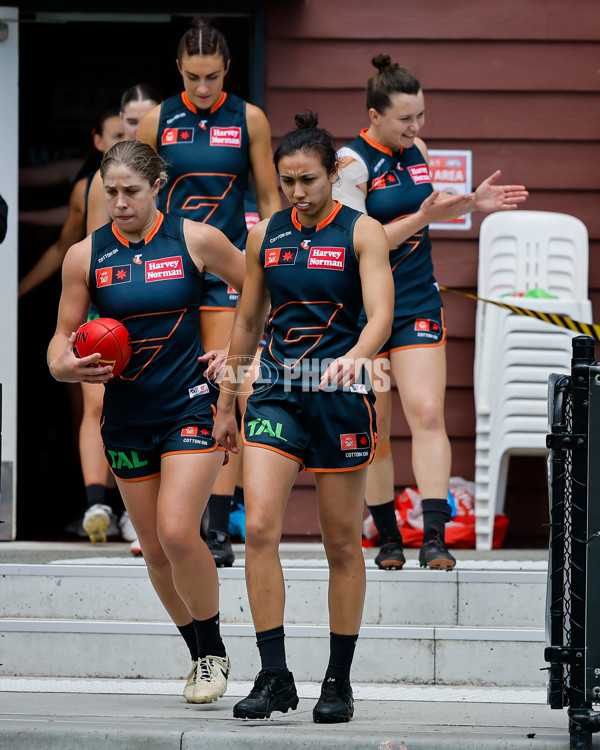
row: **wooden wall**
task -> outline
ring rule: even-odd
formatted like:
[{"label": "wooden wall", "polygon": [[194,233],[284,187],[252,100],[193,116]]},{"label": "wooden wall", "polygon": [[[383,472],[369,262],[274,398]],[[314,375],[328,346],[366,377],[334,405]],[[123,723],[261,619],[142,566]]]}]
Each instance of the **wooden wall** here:
[{"label": "wooden wall", "polygon": [[[345,0],[303,0],[293,3],[267,1],[266,78],[266,108],[273,132],[274,145],[293,124],[293,115],[307,107],[319,111],[321,124],[332,132],[340,146],[368,125],[364,94],[367,78],[375,71],[369,60],[382,50],[417,74],[426,97],[426,122],[421,134],[430,148],[472,149],[474,185],[499,167],[505,182],[525,184],[530,192],[527,209],[566,212],[584,220],[590,235],[590,294],[595,310],[600,310],[600,222],[598,173],[600,169],[600,49],[600,6],[596,0],[460,0]],[[474,478],[474,443],[473,366],[475,303],[446,293],[444,297],[449,334],[448,361],[447,424],[453,450],[453,475]],[[546,540],[545,480],[541,459],[512,459],[506,504],[514,543],[535,544]],[[441,285],[476,292],[478,233],[482,215],[473,215],[473,229],[467,232],[432,232],[436,276]],[[287,534],[318,534],[312,476],[300,474],[287,516]],[[397,399],[392,433],[397,488],[414,483],[410,462],[410,437]]]}]

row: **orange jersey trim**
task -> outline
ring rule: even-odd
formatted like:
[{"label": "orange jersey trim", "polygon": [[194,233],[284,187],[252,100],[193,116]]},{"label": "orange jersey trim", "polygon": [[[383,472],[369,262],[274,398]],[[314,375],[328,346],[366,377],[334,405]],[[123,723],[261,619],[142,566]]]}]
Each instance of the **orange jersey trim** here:
[{"label": "orange jersey trim", "polygon": [[271,451],[289,459],[290,459],[299,464],[301,470],[305,468],[303,462],[298,457],[294,456],[274,447],[259,443],[252,442],[246,439],[247,438],[242,434],[244,444],[250,446]]},{"label": "orange jersey trim", "polygon": [[224,91],[223,93],[222,91],[221,96],[217,102],[211,107],[210,112],[213,113],[219,109],[224,103],[226,101],[227,95]]},{"label": "orange jersey trim", "polygon": [[222,447],[217,444],[209,448],[203,449],[189,449],[177,451],[172,451],[161,454],[161,459],[167,456],[186,454],[203,453],[218,451],[226,452],[226,449]]},{"label": "orange jersey trim", "polygon": [[220,307],[214,306],[216,307],[208,306],[199,306],[199,310],[202,311],[220,311],[235,312],[236,308],[237,307]]},{"label": "orange jersey trim", "polygon": [[[341,203],[335,200],[335,205],[333,209],[328,216],[316,225],[315,231],[318,231],[328,225],[335,217],[342,207]],[[303,225],[299,222],[297,209],[294,207],[291,214],[292,222],[296,229],[302,231]]]},{"label": "orange jersey trim", "polygon": [[[363,138],[366,142],[374,148],[388,155],[393,155],[393,151],[387,147],[379,143],[369,136],[367,135],[368,127],[360,131],[359,136]],[[403,154],[403,146],[400,150],[400,154]]]},{"label": "orange jersey trim", "polygon": [[266,445],[261,443],[253,442],[248,440],[245,435],[245,427],[243,419],[242,421],[241,430],[241,434],[243,441],[245,445],[251,446],[263,449],[269,450],[290,459],[294,461],[300,465],[300,469],[301,471],[304,467],[302,460],[295,456],[286,452],[271,446]]},{"label": "orange jersey trim", "polygon": [[[192,113],[197,114],[199,109],[192,103],[187,94],[184,90],[181,95],[183,103]],[[216,103],[209,109],[211,114],[218,110],[224,103],[226,101],[227,95],[225,92],[222,92],[220,97]]]},{"label": "orange jersey trim", "polygon": [[116,475],[114,475],[117,482],[124,482],[128,483],[145,481],[151,479],[155,478],[160,477],[160,472],[153,474],[144,477],[128,479],[125,479]]},{"label": "orange jersey trim", "polygon": [[[159,230],[165,217],[160,211],[156,211],[158,215],[155,223],[149,233],[143,238],[145,245],[149,243]],[[120,243],[129,248],[129,241],[120,234],[113,220],[111,228],[114,235]]]}]

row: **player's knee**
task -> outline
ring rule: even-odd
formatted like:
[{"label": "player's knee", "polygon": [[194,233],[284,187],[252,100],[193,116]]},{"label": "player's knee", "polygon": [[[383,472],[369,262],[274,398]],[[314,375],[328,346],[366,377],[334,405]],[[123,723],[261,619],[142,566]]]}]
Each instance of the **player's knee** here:
[{"label": "player's knee", "polygon": [[412,412],[412,416],[408,418],[412,430],[419,429],[430,432],[439,432],[445,430],[444,412],[443,403],[436,399],[428,399],[426,398],[418,404]]},{"label": "player's knee", "polygon": [[186,530],[181,528],[175,524],[167,523],[158,527],[158,534],[162,548],[166,557],[170,563],[175,564],[187,557],[193,547],[193,541],[189,536]]},{"label": "player's knee", "polygon": [[148,569],[160,575],[161,573],[170,572],[170,563],[158,539],[148,540],[144,539],[143,536],[139,536],[140,545],[142,549],[145,563]]},{"label": "player's knee", "polygon": [[330,569],[334,569],[340,571],[352,569],[360,556],[361,564],[363,561],[362,550],[356,540],[359,538],[353,530],[348,529],[347,533],[339,533],[340,529],[335,535],[323,539],[324,544]]},{"label": "player's knee", "polygon": [[277,547],[280,539],[280,530],[274,527],[272,518],[265,514],[247,514],[246,519],[245,532],[246,536],[245,541],[246,546],[256,549],[271,547]]}]

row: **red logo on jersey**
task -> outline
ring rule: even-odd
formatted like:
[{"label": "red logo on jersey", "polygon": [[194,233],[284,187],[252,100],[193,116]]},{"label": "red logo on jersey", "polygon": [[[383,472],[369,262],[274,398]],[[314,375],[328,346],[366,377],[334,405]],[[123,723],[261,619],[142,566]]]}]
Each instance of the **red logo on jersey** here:
[{"label": "red logo on jersey", "polygon": [[235,127],[221,128],[219,127],[211,127],[210,132],[210,146],[216,146],[241,147],[241,127]]},{"label": "red logo on jersey", "polygon": [[229,286],[228,286],[227,290],[227,294],[231,297],[232,296],[238,296],[239,293],[233,287]]},{"label": "red logo on jersey", "polygon": [[298,252],[298,247],[283,247],[281,248],[271,248],[266,251],[264,267],[287,265],[295,265]]},{"label": "red logo on jersey", "polygon": [[159,260],[145,261],[145,278],[146,282],[150,282],[175,279],[184,277],[183,265],[181,256],[173,256],[175,257],[164,258]]},{"label": "red logo on jersey", "polygon": [[109,267],[102,269],[96,269],[96,285],[98,288],[115,284],[131,282],[131,266],[127,265],[121,266]]},{"label": "red logo on jersey", "polygon": [[439,331],[439,327],[438,323],[432,320],[424,319],[416,319],[415,324],[414,331],[430,331],[437,332]]},{"label": "red logo on jersey", "polygon": [[359,433],[357,434],[344,434],[340,435],[340,446],[341,450],[355,450],[358,448],[365,448],[369,446],[369,439],[366,433]]},{"label": "red logo on jersey", "polygon": [[428,166],[426,164],[417,165],[409,166],[408,170],[415,184],[430,183],[431,179]]},{"label": "red logo on jersey", "polygon": [[389,172],[374,179],[371,186],[370,191],[397,186],[401,185],[398,175],[394,172]]},{"label": "red logo on jersey", "polygon": [[193,128],[168,128],[163,131],[161,138],[161,145],[165,146],[180,143],[192,143],[194,139],[194,132]]},{"label": "red logo on jersey", "polygon": [[198,434],[198,426],[187,426],[189,427],[184,427],[181,432],[181,436],[188,437],[193,436],[197,436]]},{"label": "red logo on jersey", "polygon": [[205,118],[198,123],[199,127],[203,130],[206,130],[207,121]]},{"label": "red logo on jersey", "polygon": [[309,239],[304,239],[301,243],[301,247],[306,250],[308,250],[309,249],[311,240]]},{"label": "red logo on jersey", "polygon": [[334,270],[343,270],[345,263],[345,247],[311,247],[309,254],[307,268],[316,268]]}]

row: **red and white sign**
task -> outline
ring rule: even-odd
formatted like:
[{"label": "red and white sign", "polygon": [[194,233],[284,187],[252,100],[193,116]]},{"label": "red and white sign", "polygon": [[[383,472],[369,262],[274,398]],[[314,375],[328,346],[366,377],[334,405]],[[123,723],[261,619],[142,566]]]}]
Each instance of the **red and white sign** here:
[{"label": "red and white sign", "polygon": [[311,247],[306,268],[314,268],[334,270],[344,270],[345,260],[345,247]]},{"label": "red and white sign", "polygon": [[172,256],[174,257],[164,258],[159,260],[145,261],[145,279],[147,283],[150,282],[175,279],[184,277],[184,273],[181,256]]},{"label": "red and white sign", "polygon": [[187,437],[196,436],[198,435],[198,426],[187,426],[189,427],[184,427],[181,432],[181,436]]},{"label": "red and white sign", "polygon": [[426,164],[409,166],[408,165],[408,170],[415,184],[420,184],[427,183],[431,182],[430,172]]},{"label": "red and white sign", "polygon": [[[472,152],[465,150],[429,150],[429,163],[432,185],[435,190],[456,195],[466,195],[472,191]],[[446,222],[432,223],[429,228],[433,230],[469,230],[472,224],[470,213],[456,219]]]},{"label": "red and white sign", "polygon": [[216,146],[241,147],[241,128],[237,127],[229,127],[225,128],[215,127],[211,127],[210,132],[210,146]]}]

